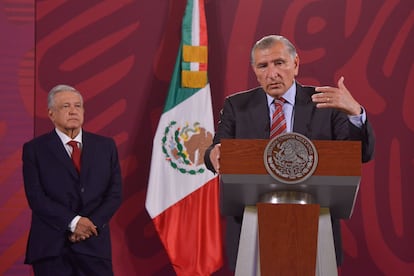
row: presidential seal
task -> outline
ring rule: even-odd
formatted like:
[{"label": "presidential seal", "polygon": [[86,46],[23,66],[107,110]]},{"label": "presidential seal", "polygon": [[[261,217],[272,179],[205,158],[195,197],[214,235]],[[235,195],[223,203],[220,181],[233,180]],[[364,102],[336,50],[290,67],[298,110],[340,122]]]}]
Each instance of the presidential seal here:
[{"label": "presidential seal", "polygon": [[318,158],[316,149],[313,143],[306,137],[298,133],[287,133],[279,135],[269,141],[264,152],[264,162],[267,172],[274,178],[282,183],[291,184],[299,183],[304,181],[313,174],[317,166]]}]

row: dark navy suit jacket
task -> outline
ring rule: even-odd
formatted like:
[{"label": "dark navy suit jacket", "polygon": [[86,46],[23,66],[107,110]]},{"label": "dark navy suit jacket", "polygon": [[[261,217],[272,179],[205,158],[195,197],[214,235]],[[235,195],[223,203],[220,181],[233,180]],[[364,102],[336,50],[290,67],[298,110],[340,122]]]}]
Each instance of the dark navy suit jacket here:
[{"label": "dark navy suit jacket", "polygon": [[[79,176],[70,157],[56,132],[52,131],[28,142],[23,147],[23,171],[24,183],[27,199],[32,212],[32,219],[26,253],[25,263],[32,263],[47,257],[58,256],[62,251],[65,245],[70,245],[75,252],[107,259],[111,259],[111,247],[109,227],[109,222],[112,216],[121,204],[122,182],[117,150],[114,141],[108,138],[83,131],[82,140],[81,172]],[[69,231],[67,226],[76,215],[87,217],[97,226],[98,235],[81,242],[72,244],[68,242]]]},{"label": "dark navy suit jacket", "polygon": [[[296,94],[295,98],[293,131],[304,135],[312,140],[357,140],[361,141],[362,149],[362,161],[366,162],[372,159],[374,154],[375,139],[372,127],[367,119],[366,123],[360,128],[354,126],[349,120],[346,114],[335,109],[318,109],[311,99],[311,96],[316,92],[314,87],[301,85],[296,82]],[[210,152],[216,143],[220,143],[220,139],[224,138],[247,139],[269,139],[270,127],[270,120],[266,94],[261,87],[235,94],[227,97],[220,113],[220,120],[213,140],[213,144],[206,150],[205,157],[205,165],[213,172],[215,171],[209,158]],[[227,229],[228,227],[226,240],[230,266],[235,265],[235,259],[237,252],[240,226],[231,226],[232,220],[228,220]],[[338,265],[342,259],[342,253],[340,235],[340,226],[338,220],[333,220],[334,239]]]}]

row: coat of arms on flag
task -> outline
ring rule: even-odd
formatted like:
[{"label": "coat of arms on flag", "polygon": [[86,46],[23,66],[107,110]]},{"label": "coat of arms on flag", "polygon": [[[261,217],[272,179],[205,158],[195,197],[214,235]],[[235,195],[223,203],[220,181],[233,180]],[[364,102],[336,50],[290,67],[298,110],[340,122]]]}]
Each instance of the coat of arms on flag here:
[{"label": "coat of arms on flag", "polygon": [[165,129],[165,135],[162,139],[162,150],[165,155],[166,159],[174,169],[176,169],[182,173],[194,174],[203,173],[205,172],[204,159],[204,153],[208,146],[211,144],[213,135],[208,131],[198,122],[196,122],[191,125],[187,123],[183,126],[177,125],[177,121],[171,121]]}]

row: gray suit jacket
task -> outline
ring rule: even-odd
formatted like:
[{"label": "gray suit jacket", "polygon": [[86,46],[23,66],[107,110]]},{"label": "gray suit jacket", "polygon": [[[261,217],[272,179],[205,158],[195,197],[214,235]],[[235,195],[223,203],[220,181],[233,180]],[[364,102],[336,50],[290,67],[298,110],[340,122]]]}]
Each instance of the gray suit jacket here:
[{"label": "gray suit jacket", "polygon": [[[349,120],[346,114],[335,109],[318,109],[311,99],[312,94],[317,93],[314,87],[301,85],[296,82],[296,93],[294,111],[294,118],[293,131],[304,135],[312,140],[357,140],[361,141],[362,147],[362,162],[366,162],[372,159],[374,154],[375,139],[372,127],[367,119],[366,123],[360,128],[354,126]],[[227,97],[221,110],[219,123],[213,140],[213,144],[207,149],[204,157],[207,168],[214,172],[214,169],[209,158],[210,152],[216,143],[220,143],[220,139],[224,138],[247,139],[269,139],[270,127],[270,121],[266,95],[261,87],[235,94]],[[227,249],[230,266],[235,265],[235,261],[238,244],[240,225],[232,225],[233,221],[241,222],[240,218],[228,219],[227,230]],[[342,249],[340,237],[340,226],[338,220],[333,220],[334,239],[338,264],[342,263]]]}]

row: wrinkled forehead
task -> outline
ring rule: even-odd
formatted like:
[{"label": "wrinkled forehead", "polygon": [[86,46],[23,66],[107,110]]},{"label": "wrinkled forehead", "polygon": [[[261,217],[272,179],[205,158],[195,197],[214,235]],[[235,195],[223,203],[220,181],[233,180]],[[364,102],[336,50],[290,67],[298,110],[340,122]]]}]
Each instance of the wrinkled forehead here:
[{"label": "wrinkled forehead", "polygon": [[284,60],[293,59],[288,50],[283,43],[275,43],[273,46],[264,48],[256,48],[254,52],[253,57],[254,63],[269,62],[279,60]]},{"label": "wrinkled forehead", "polygon": [[57,100],[65,100],[73,102],[74,101],[82,102],[82,98],[79,92],[67,90],[57,92],[54,96],[54,99]]},{"label": "wrinkled forehead", "polygon": [[54,106],[59,106],[68,104],[69,105],[78,105],[83,106],[83,101],[82,97],[78,92],[70,91],[58,91],[60,92],[54,94],[53,97],[50,108]]}]

